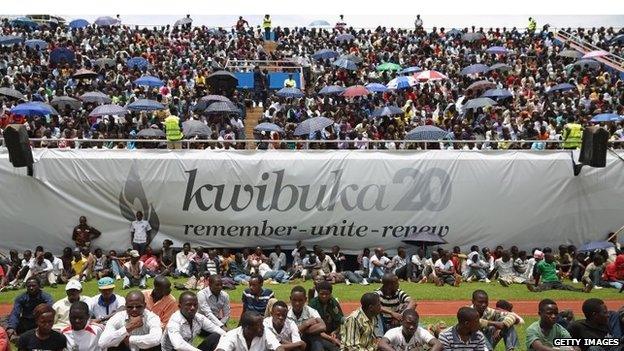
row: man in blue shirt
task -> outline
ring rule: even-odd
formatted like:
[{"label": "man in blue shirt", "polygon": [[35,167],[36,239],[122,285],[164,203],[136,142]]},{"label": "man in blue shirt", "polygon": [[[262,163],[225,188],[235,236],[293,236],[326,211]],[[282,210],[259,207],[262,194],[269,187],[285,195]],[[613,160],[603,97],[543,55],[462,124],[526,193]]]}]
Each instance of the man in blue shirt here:
[{"label": "man in blue shirt", "polygon": [[43,303],[52,306],[54,301],[48,293],[42,291],[39,280],[35,277],[31,277],[26,282],[26,292],[18,296],[14,301],[13,309],[9,317],[6,330],[9,340],[14,335],[19,335],[36,327],[33,311],[36,306]]},{"label": "man in blue shirt", "polygon": [[263,278],[259,275],[253,275],[249,281],[249,288],[245,289],[242,295],[243,313],[250,311],[256,312],[264,316],[269,300],[275,297],[272,290],[263,288]]}]

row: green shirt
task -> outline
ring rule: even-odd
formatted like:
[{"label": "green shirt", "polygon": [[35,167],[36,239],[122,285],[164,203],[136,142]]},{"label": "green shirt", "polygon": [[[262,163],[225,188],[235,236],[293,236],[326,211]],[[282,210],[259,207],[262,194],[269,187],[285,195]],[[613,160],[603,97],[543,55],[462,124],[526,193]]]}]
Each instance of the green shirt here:
[{"label": "green shirt", "polygon": [[326,325],[328,334],[338,330],[343,321],[344,314],[341,309],[339,302],[333,297],[324,305],[320,302],[318,296],[309,301],[308,305],[317,311],[320,315]]},{"label": "green shirt", "polygon": [[529,351],[533,350],[532,345],[534,341],[539,340],[544,346],[553,347],[553,340],[556,338],[570,338],[570,334],[565,328],[558,324],[555,324],[548,334],[545,336],[540,326],[540,321],[538,320],[529,326],[526,330],[526,346]]},{"label": "green shirt", "polygon": [[547,263],[544,259],[536,265],[536,268],[539,273],[541,278],[541,282],[558,282],[559,278],[557,275],[556,263],[554,261],[551,263]]}]

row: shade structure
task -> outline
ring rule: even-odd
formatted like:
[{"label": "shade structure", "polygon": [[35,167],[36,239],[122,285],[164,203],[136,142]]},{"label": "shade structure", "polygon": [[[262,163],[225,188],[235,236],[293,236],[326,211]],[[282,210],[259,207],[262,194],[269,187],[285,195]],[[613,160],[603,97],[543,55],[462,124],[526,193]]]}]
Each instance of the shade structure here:
[{"label": "shade structure", "polygon": [[557,56],[571,58],[577,59],[582,57],[584,55],[578,51],[570,49],[567,49],[560,52],[559,52]]},{"label": "shade structure", "polygon": [[90,103],[107,104],[111,102],[112,100],[109,96],[101,92],[97,91],[91,91],[93,92],[88,92],[80,96],[80,100],[84,102]]},{"label": "shade structure", "polygon": [[610,53],[604,50],[596,50],[588,52],[586,54],[581,57],[584,59],[593,58],[602,57],[610,55]]},{"label": "shade structure", "polygon": [[513,95],[509,90],[505,89],[489,89],[482,94],[481,97],[486,97],[494,99],[502,99],[512,97]]},{"label": "shade structure", "polygon": [[74,61],[75,60],[75,56],[74,52],[67,48],[63,47],[58,47],[51,51],[49,57],[51,63],[70,63]]},{"label": "shade structure", "polygon": [[120,20],[117,19],[109,16],[101,16],[103,17],[98,17],[94,22],[96,25],[101,26],[112,26],[120,24]]},{"label": "shade structure", "polygon": [[369,94],[370,92],[365,86],[359,85],[354,85],[356,86],[351,86],[345,89],[344,93],[343,91],[343,96],[347,97],[351,97],[364,96]]},{"label": "shade structure", "polygon": [[80,100],[67,96],[55,96],[50,103],[50,104],[55,107],[61,109],[68,107],[74,110],[76,110],[80,109],[82,105]]},{"label": "shade structure", "polygon": [[136,85],[147,86],[151,88],[154,87],[160,87],[165,85],[163,81],[156,77],[152,76],[143,76],[133,81],[135,82],[132,82]]},{"label": "shade structure", "polygon": [[185,17],[180,19],[179,19],[174,23],[174,27],[185,26],[191,24],[192,24],[192,19],[189,17]]},{"label": "shade structure", "polygon": [[151,128],[147,128],[143,129],[137,133],[137,137],[148,139],[156,139],[165,138],[166,134],[161,129],[149,127]]},{"label": "shade structure", "polygon": [[31,40],[26,40],[24,44],[28,47],[35,50],[44,50],[48,48],[48,44],[46,41],[39,39],[29,39]]},{"label": "shade structure", "polygon": [[614,113],[604,113],[596,115],[590,120],[593,122],[616,122],[624,120],[624,117]]},{"label": "shade structure", "polygon": [[413,129],[406,134],[405,139],[408,140],[439,140],[443,139],[447,137],[449,133],[446,131],[438,127],[429,125],[419,126]]},{"label": "shade structure", "polygon": [[299,136],[304,135],[308,135],[313,132],[320,131],[333,124],[334,122],[333,120],[325,117],[314,117],[307,119],[302,122],[298,124],[294,132],[294,135]]},{"label": "shade structure", "polygon": [[281,89],[276,93],[277,96],[287,98],[300,98],[305,96],[305,95],[301,90],[297,88],[286,87]]},{"label": "shade structure", "polygon": [[348,42],[354,40],[355,38],[353,35],[349,34],[340,34],[334,38],[334,40],[340,43]]},{"label": "shade structure", "polygon": [[485,50],[488,53],[492,54],[496,54],[503,55],[508,53],[510,51],[506,48],[501,46],[493,46]]},{"label": "shade structure", "polygon": [[0,95],[19,100],[26,100],[26,96],[24,95],[20,92],[14,89],[5,87],[1,87],[0,90]]},{"label": "shade structure", "polygon": [[22,43],[26,41],[23,37],[14,35],[7,35],[5,36],[0,36],[0,45],[5,46],[7,46]]},{"label": "shade structure", "polygon": [[87,20],[83,19],[75,19],[77,20],[73,20],[69,23],[69,27],[73,29],[78,29],[87,27],[90,23]]},{"label": "shade structure", "polygon": [[568,83],[562,83],[551,87],[546,93],[550,93],[566,91],[575,89],[577,87],[573,85]]},{"label": "shade structure", "polygon": [[399,65],[395,63],[389,62],[384,62],[376,67],[376,70],[379,71],[398,71],[402,70],[402,67]]},{"label": "shade structure", "polygon": [[340,58],[331,64],[337,67],[349,70],[357,70],[357,64],[353,61],[344,58]]},{"label": "shade structure", "polygon": [[186,138],[199,137],[210,137],[213,131],[204,123],[198,120],[188,120],[182,123],[182,129],[183,133]]},{"label": "shade structure", "polygon": [[118,105],[112,104],[107,104],[105,105],[101,105],[95,108],[89,115],[91,117],[98,117],[102,116],[113,115],[122,116],[128,113],[128,110],[124,107]]},{"label": "shade structure", "polygon": [[418,84],[418,81],[412,76],[400,76],[391,80],[386,86],[389,89],[393,90],[397,90],[406,89],[414,86]]},{"label": "shade structure", "polygon": [[74,78],[83,79],[87,79],[96,78],[98,75],[99,74],[95,72],[87,69],[80,69],[76,71],[73,76]]},{"label": "shade structure", "polygon": [[152,111],[163,110],[167,108],[160,102],[148,99],[139,99],[127,105],[126,108],[131,111]]},{"label": "shade structure", "polygon": [[476,98],[468,101],[464,106],[465,109],[472,109],[481,108],[489,106],[496,105],[497,103],[493,100],[489,98]]},{"label": "shade structure", "polygon": [[467,33],[462,35],[462,41],[471,42],[473,42],[484,39],[485,37],[482,33],[474,32],[470,32],[472,33]]},{"label": "shade structure", "polygon": [[460,74],[465,75],[469,75],[482,73],[487,71],[491,68],[489,66],[482,64],[474,64],[468,66],[464,68],[460,71]]},{"label": "shade structure", "polygon": [[473,91],[478,90],[485,90],[493,88],[497,85],[496,84],[490,81],[485,80],[481,80],[473,83],[468,86],[467,90]]},{"label": "shade structure", "polygon": [[504,63],[497,63],[490,66],[488,71],[499,71],[503,72],[511,70],[513,68],[509,65]]},{"label": "shade structure", "polygon": [[329,85],[331,86],[326,86],[322,88],[319,92],[319,94],[324,95],[329,95],[340,94],[344,92],[345,88],[345,87],[334,85]]},{"label": "shade structure", "polygon": [[437,71],[433,70],[427,70],[415,74],[414,76],[417,80],[422,81],[432,81],[443,80],[448,79],[448,77],[441,73]]},{"label": "shade structure", "polygon": [[258,124],[255,128],[254,126],[254,131],[263,132],[261,131],[269,132],[273,132],[284,133],[284,129],[279,126],[273,123],[269,123],[265,122]]},{"label": "shade structure", "polygon": [[379,83],[370,83],[365,86],[370,92],[376,92],[374,93],[382,92],[382,93],[387,91],[389,90],[387,86]]},{"label": "shade structure", "polygon": [[422,70],[420,67],[416,66],[410,66],[412,67],[405,68],[399,71],[400,74],[410,74],[422,71]]},{"label": "shade structure", "polygon": [[395,105],[388,105],[390,106],[385,106],[374,110],[371,115],[373,117],[387,117],[392,116],[401,115],[405,112],[402,109]]},{"label": "shade structure", "polygon": [[231,102],[222,102],[218,101],[220,102],[215,102],[211,104],[206,108],[205,113],[236,113],[240,114],[241,112],[239,108]]},{"label": "shade structure", "polygon": [[96,60],[95,59],[94,65],[103,68],[110,68],[115,67],[116,63],[117,62],[113,59],[107,58],[100,58]]},{"label": "shade structure", "polygon": [[45,103],[41,102],[28,102],[26,103],[19,104],[10,109],[10,112],[17,115],[26,116],[39,116],[54,115],[58,115],[58,112],[51,106]]},{"label": "shade structure", "polygon": [[339,56],[338,52],[335,51],[330,49],[323,49],[316,51],[312,56],[315,60],[328,59],[335,58]]}]

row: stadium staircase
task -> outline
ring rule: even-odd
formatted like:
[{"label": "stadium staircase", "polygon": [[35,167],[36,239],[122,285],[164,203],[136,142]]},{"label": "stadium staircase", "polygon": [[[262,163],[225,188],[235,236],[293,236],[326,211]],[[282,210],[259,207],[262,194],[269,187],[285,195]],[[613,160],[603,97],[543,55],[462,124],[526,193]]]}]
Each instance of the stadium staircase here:
[{"label": "stadium staircase", "polygon": [[[585,54],[591,51],[598,50],[604,50],[568,32],[563,30],[559,30],[559,31],[555,33],[555,38],[557,39],[571,48]],[[611,53],[610,54],[602,57],[593,58],[597,61],[620,72],[624,72],[624,58],[621,57]]]},{"label": "stadium staircase", "polygon": [[[247,109],[247,113],[245,121],[245,135],[247,139],[254,139],[254,135],[253,130],[258,125],[262,115],[263,111],[263,107],[251,107]],[[246,149],[255,149],[255,144],[249,141],[246,145]]]},{"label": "stadium staircase", "polygon": [[275,51],[277,47],[277,43],[274,41],[264,41],[263,43],[263,47],[266,53],[269,54],[270,54]]}]

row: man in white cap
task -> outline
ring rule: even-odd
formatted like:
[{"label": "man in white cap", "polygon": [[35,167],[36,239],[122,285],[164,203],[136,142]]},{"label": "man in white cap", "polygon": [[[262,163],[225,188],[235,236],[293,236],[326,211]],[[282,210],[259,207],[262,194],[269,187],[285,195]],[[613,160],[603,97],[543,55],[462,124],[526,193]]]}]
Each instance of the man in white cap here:
[{"label": "man in white cap", "polygon": [[89,306],[90,307],[91,315],[95,323],[100,323],[104,324],[119,310],[125,306],[125,298],[114,293],[115,281],[109,277],[105,277],[98,280],[98,287],[101,293],[91,298]]},{"label": "man in white cap", "polygon": [[67,295],[68,296],[58,301],[52,306],[56,313],[55,314],[53,329],[59,331],[70,325],[69,318],[69,311],[71,306],[74,302],[81,301],[88,303],[89,297],[81,296],[82,286],[78,280],[73,279],[68,281],[65,290]]},{"label": "man in white cap", "polygon": [[144,268],[144,263],[139,260],[140,256],[139,252],[136,250],[131,250],[129,254],[130,254],[130,261],[125,263],[122,268],[124,272],[123,285],[123,289],[127,289],[130,287],[138,285],[141,289],[146,289],[146,282],[147,274]]}]

